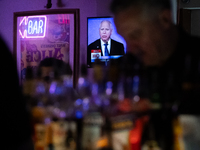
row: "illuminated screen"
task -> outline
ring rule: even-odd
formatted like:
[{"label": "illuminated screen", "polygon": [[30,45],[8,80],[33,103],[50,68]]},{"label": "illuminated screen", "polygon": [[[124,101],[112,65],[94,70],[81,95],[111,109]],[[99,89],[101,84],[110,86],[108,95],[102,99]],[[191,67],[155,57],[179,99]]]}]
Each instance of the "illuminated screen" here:
[{"label": "illuminated screen", "polygon": [[[115,25],[112,17],[88,17],[87,20],[87,65],[88,67],[92,67],[96,60],[96,59],[100,60],[103,65],[109,65],[110,58],[111,59],[116,59],[123,56],[126,52],[126,43],[124,39],[117,33]],[[108,55],[105,54],[105,47],[100,37],[104,40],[106,40],[102,38],[108,38],[109,34],[110,33],[107,33],[101,29],[102,31],[100,34],[100,25],[102,21],[109,21],[111,24],[111,28],[112,30],[110,36],[110,42],[108,42],[108,46],[110,44],[108,47]],[[107,34],[105,35],[102,34]],[[101,33],[101,37],[100,35]]]}]

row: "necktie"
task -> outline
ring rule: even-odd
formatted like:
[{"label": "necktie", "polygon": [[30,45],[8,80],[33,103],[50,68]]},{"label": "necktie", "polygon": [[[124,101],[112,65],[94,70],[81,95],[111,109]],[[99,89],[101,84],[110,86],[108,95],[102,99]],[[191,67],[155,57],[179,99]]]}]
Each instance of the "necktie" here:
[{"label": "necktie", "polygon": [[106,44],[108,43],[104,44],[105,48],[105,56],[109,56],[108,50],[107,47],[108,44]]}]

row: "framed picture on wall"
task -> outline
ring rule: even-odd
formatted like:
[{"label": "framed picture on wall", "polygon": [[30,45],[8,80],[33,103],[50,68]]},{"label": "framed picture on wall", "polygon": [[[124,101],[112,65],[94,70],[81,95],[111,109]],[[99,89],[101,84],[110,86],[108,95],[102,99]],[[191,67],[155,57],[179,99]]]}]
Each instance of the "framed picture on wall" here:
[{"label": "framed picture on wall", "polygon": [[30,11],[20,12],[15,12],[14,15],[14,48],[13,52],[17,62],[17,66],[20,79],[20,81],[22,84],[25,79],[26,73],[27,68],[30,67],[34,70],[36,70],[38,65],[43,58],[52,57],[62,60],[70,64],[73,72],[73,83],[75,87],[78,78],[79,64],[79,9],[55,9],[53,10]]}]

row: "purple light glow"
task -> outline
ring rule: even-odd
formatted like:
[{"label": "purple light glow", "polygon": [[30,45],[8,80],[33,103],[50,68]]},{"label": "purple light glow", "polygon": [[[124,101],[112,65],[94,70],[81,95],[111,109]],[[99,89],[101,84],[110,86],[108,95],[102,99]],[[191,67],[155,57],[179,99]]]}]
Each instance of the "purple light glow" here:
[{"label": "purple light glow", "polygon": [[24,17],[19,24],[19,33],[22,38],[44,38],[46,34],[46,27],[47,17],[45,16],[27,16],[29,17]]},{"label": "purple light glow", "polygon": [[59,117],[61,118],[65,118],[66,117],[66,113],[64,111],[60,111]]},{"label": "purple light glow", "polygon": [[80,106],[82,104],[82,100],[81,99],[77,99],[75,102],[76,107],[77,106]]},{"label": "purple light glow", "polygon": [[56,82],[52,82],[51,86],[50,84],[49,92],[50,94],[54,94],[57,86],[57,83]]}]

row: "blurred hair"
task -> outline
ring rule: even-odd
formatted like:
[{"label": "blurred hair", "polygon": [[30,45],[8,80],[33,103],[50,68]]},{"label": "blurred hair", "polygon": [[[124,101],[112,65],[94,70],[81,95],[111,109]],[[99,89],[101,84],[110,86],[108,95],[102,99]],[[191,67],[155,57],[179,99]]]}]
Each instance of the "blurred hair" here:
[{"label": "blurred hair", "polygon": [[129,8],[139,8],[141,9],[149,15],[155,14],[164,9],[168,9],[171,10],[172,8],[171,4],[171,0],[113,0],[111,3],[110,8],[112,12],[112,13],[116,14]]},{"label": "blurred hair", "polygon": [[46,58],[42,60],[39,64],[37,73],[37,77],[41,77],[41,68],[44,67],[52,67],[54,72],[54,77],[57,78],[61,76],[66,74],[68,75],[72,75],[72,70],[69,64],[64,62],[65,61],[61,60],[51,57],[47,58]]}]

